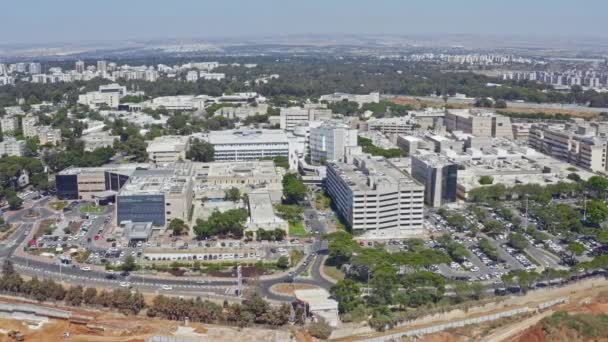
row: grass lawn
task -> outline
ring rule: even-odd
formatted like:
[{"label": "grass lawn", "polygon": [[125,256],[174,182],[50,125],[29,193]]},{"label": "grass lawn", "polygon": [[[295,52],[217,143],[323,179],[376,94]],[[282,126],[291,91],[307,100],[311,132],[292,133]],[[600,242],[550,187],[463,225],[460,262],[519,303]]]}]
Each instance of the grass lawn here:
[{"label": "grass lawn", "polygon": [[52,209],[60,211],[61,210],[66,207],[68,203],[64,201],[59,201],[57,202],[53,202],[49,204],[49,208],[50,206]]},{"label": "grass lawn", "polygon": [[323,265],[323,270],[326,275],[338,281],[343,279],[345,278],[345,274],[340,270],[333,266],[329,266],[325,265],[324,267]]},{"label": "grass lawn", "polygon": [[83,213],[100,213],[104,211],[104,208],[99,206],[96,206],[92,204],[85,204],[80,207],[80,212]]},{"label": "grass lawn", "polygon": [[302,236],[308,235],[304,227],[304,225],[302,221],[294,222],[289,221],[289,235]]}]

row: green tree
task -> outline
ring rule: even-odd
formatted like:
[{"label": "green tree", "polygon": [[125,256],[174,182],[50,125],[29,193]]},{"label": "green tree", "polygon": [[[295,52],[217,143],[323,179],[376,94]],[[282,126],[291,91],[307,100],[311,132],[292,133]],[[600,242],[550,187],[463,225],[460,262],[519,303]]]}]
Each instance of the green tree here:
[{"label": "green tree", "polygon": [[238,202],[241,198],[240,190],[239,189],[235,187],[232,187],[224,191],[224,200],[235,202]]},{"label": "green tree", "polygon": [[244,225],[249,215],[245,209],[240,208],[238,209],[231,209],[222,213],[217,210],[214,211],[207,220],[198,219],[193,229],[198,238],[201,239],[208,238],[214,236],[231,236],[237,238],[243,237]]},{"label": "green tree", "polygon": [[573,255],[579,256],[583,254],[586,250],[585,246],[582,244],[576,241],[573,241],[568,244],[568,250],[571,254],[571,256],[575,256]]},{"label": "green tree", "polygon": [[352,239],[351,235],[344,231],[338,231],[327,235],[329,255],[328,256],[328,263],[332,265],[339,266],[349,261],[353,255],[353,253],[359,251],[360,247],[356,241]]},{"label": "green tree", "polygon": [[96,288],[88,288],[84,291],[83,296],[83,300],[85,304],[91,304],[95,303],[96,295],[97,297],[97,292]]},{"label": "green tree", "polygon": [[314,337],[323,340],[327,340],[331,335],[332,329],[330,325],[322,319],[321,319],[316,322],[309,324],[307,329],[309,334]]},{"label": "green tree", "polygon": [[128,272],[132,271],[136,269],[137,265],[135,261],[134,257],[129,255],[129,256],[126,257],[122,265],[121,264],[121,269]]},{"label": "green tree", "polygon": [[172,231],[174,236],[179,236],[188,231],[188,226],[183,220],[176,218],[175,218],[171,220],[171,221],[168,228]]},{"label": "green tree", "polygon": [[200,139],[195,138],[191,140],[189,149],[187,152],[187,158],[193,161],[206,162],[212,162],[214,159],[214,153],[215,153],[213,145],[205,141]]},{"label": "green tree", "polygon": [[283,156],[277,156],[273,158],[274,165],[277,167],[280,167],[286,170],[290,169],[289,168],[289,161],[287,157]]},{"label": "green tree", "polygon": [[339,305],[339,310],[341,314],[350,312],[363,303],[361,296],[361,291],[360,287],[358,283],[351,279],[344,279],[337,282],[330,290],[331,295],[338,301]]},{"label": "green tree", "polygon": [[598,225],[605,221],[608,217],[608,207],[603,201],[599,200],[593,200],[587,203],[587,223]]},{"label": "green tree", "polygon": [[68,304],[74,306],[80,306],[82,303],[84,298],[83,293],[83,287],[80,285],[76,286],[73,286],[66,292],[65,299]]},{"label": "green tree", "polygon": [[513,233],[509,235],[509,244],[514,248],[520,251],[522,251],[528,246],[528,242],[525,238],[521,233]]},{"label": "green tree", "polygon": [[372,294],[369,300],[373,305],[389,305],[393,303],[393,299],[397,286],[397,271],[394,266],[387,262],[383,262],[374,269],[372,273],[372,279],[370,283],[372,290]]},{"label": "green tree", "polygon": [[22,204],[23,204],[23,200],[17,196],[15,195],[13,195],[8,198],[8,204],[10,209],[12,210],[16,210],[20,208],[21,208]]},{"label": "green tree", "polygon": [[287,173],[283,178],[282,185],[283,183],[283,197],[287,203],[297,203],[303,200],[306,196],[306,187],[303,182],[301,177],[295,173]]},{"label": "green tree", "polygon": [[304,208],[298,205],[288,205],[280,204],[276,206],[277,215],[282,218],[288,221],[293,222],[297,222],[301,221],[302,215],[304,211]]},{"label": "green tree", "polygon": [[484,185],[488,185],[492,184],[494,180],[492,176],[490,176],[484,175],[486,176],[481,176],[479,179],[479,184]]},{"label": "green tree", "polygon": [[277,261],[277,267],[280,269],[284,270],[288,268],[289,268],[289,259],[285,256],[281,256]]}]

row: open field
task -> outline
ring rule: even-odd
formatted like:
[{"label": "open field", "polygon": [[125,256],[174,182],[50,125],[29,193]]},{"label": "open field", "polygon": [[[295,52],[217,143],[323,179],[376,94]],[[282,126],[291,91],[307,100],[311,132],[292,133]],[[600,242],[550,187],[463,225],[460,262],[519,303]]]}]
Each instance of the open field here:
[{"label": "open field", "polygon": [[53,202],[49,203],[49,207],[55,210],[60,211],[67,206],[68,203],[64,201],[56,201],[58,202]]},{"label": "open field", "polygon": [[[531,114],[535,113],[558,114],[565,114],[574,117],[586,118],[587,119],[597,117],[598,113],[592,109],[586,110],[588,109],[552,108],[544,108],[539,105],[530,104],[527,108],[525,104],[519,104],[517,108],[512,106],[501,110],[510,112]],[[431,101],[426,99],[398,96],[388,100],[394,103],[402,105],[409,105],[418,109],[427,106],[445,106],[445,103],[441,99],[437,99],[437,101]],[[457,103],[449,102],[448,106],[452,108],[475,108],[472,104],[462,103]]]},{"label": "open field", "polygon": [[104,211],[104,208],[102,207],[91,204],[85,204],[80,207],[80,212],[83,213],[100,213]]},{"label": "open field", "polygon": [[337,281],[342,280],[345,278],[345,274],[340,270],[333,266],[323,266],[323,270],[325,274],[331,278],[336,280]]},{"label": "open field", "polygon": [[304,225],[302,221],[297,221],[299,222],[289,222],[289,235],[292,236],[305,236],[307,233],[304,227]]}]

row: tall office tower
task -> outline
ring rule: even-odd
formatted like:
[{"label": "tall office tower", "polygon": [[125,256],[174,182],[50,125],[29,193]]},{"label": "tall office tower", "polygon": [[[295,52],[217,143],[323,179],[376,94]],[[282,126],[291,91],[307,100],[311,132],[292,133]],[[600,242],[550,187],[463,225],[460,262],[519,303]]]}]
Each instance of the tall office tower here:
[{"label": "tall office tower", "polygon": [[329,161],[342,161],[346,153],[346,148],[357,146],[357,130],[349,128],[346,124],[328,121],[319,126],[310,129],[310,150],[312,163],[316,165],[320,164],[324,164]]},{"label": "tall office tower", "polygon": [[105,73],[107,70],[107,61],[103,60],[99,60],[101,61],[97,61],[97,70],[102,73]]},{"label": "tall office tower", "polygon": [[85,69],[85,62],[80,60],[75,63],[75,69],[77,73],[83,73]]},{"label": "tall office tower", "polygon": [[41,63],[30,63],[29,66],[29,73],[33,75],[42,73]]}]

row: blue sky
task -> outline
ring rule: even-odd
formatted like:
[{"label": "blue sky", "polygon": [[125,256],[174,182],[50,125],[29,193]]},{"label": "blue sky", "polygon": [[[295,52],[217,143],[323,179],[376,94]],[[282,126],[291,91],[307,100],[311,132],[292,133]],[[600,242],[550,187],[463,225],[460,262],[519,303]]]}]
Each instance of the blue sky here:
[{"label": "blue sky", "polygon": [[433,34],[456,33],[476,33],[498,35],[575,36],[579,35],[604,37],[608,35],[607,22],[608,0],[366,0],[143,0],[0,0],[2,7],[0,15],[0,30],[3,34],[0,43],[61,42],[92,40],[120,40],[136,38],[225,37],[318,33]]}]

